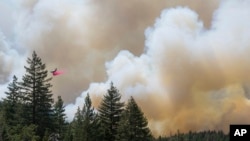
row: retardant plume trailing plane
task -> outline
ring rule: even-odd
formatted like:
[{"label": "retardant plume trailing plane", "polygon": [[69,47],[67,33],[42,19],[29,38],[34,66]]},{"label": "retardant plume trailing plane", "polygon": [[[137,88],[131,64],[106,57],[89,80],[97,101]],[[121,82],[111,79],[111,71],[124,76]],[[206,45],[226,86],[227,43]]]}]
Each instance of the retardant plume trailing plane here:
[{"label": "retardant plume trailing plane", "polygon": [[57,70],[57,68],[53,71],[51,71],[52,75],[55,76],[60,75],[64,73],[64,71]]}]

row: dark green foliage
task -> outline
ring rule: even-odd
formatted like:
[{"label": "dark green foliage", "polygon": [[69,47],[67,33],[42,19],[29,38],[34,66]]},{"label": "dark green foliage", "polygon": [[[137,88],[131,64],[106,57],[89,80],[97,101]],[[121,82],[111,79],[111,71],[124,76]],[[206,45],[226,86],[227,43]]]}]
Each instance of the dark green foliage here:
[{"label": "dark green foliage", "polygon": [[3,109],[4,105],[3,107],[3,103],[4,102],[0,101],[0,141],[3,141],[4,125],[5,123],[4,122]]},{"label": "dark green foliage", "polygon": [[103,140],[108,141],[114,141],[117,134],[118,123],[120,120],[121,114],[123,110],[124,103],[120,102],[121,96],[121,95],[117,89],[113,86],[113,83],[111,83],[110,88],[107,93],[108,94],[105,94],[103,99],[99,108],[99,112],[101,123],[102,130],[103,136],[104,134]]},{"label": "dark green foliage", "polygon": [[85,99],[85,103],[82,109],[82,111],[78,106],[77,112],[75,115],[73,123],[72,123],[74,131],[73,140],[74,141],[93,141],[98,140],[99,136],[98,134],[99,128],[99,124],[97,115],[94,111],[94,108],[92,107],[92,103],[88,93]]},{"label": "dark green foliage", "polygon": [[55,132],[59,134],[61,140],[62,139],[64,138],[64,134],[66,129],[66,123],[65,119],[66,119],[65,109],[64,103],[61,97],[62,96],[58,96],[58,98],[54,106],[54,112],[55,120],[54,118],[55,122],[54,124],[55,128]]},{"label": "dark green foliage", "polygon": [[[34,51],[32,57],[27,59],[28,67],[25,66],[26,72],[23,77],[21,82],[17,82],[18,78],[14,76],[12,81],[8,86],[8,91],[4,93],[7,95],[2,101],[0,99],[0,141],[45,141],[57,139],[61,141],[144,141],[151,141],[153,138],[147,125],[147,120],[142,111],[132,97],[124,109],[124,103],[120,101],[121,97],[119,91],[114,87],[112,83],[104,96],[97,113],[95,113],[89,94],[86,96],[84,105],[82,109],[78,108],[74,119],[70,124],[65,122],[66,115],[65,114],[64,103],[60,95],[53,106],[52,92],[49,90],[52,86],[50,82],[52,78],[48,78],[48,72],[45,65]],[[190,132],[185,134],[178,131],[177,134],[169,137],[160,137],[155,141],[229,141],[229,136],[224,134],[222,131],[216,132],[217,131]]]},{"label": "dark green foliage", "polygon": [[93,127],[97,124],[97,117],[94,111],[94,108],[92,106],[92,102],[89,96],[89,95],[88,93],[85,99],[85,103],[82,110],[83,120],[83,141],[90,141],[94,140],[95,136],[95,130],[97,130]]},{"label": "dark green foliage", "polygon": [[52,95],[50,88],[53,86],[49,83],[52,78],[47,78],[48,71],[46,70],[46,66],[42,63],[41,58],[40,59],[34,51],[31,58],[28,58],[27,62],[29,66],[27,68],[25,65],[26,73],[23,77],[23,82],[19,83],[21,84],[21,89],[23,100],[25,107],[25,116],[26,114],[25,120],[26,124],[32,124],[37,125],[37,133],[41,138],[44,134],[46,130],[53,130],[52,124],[53,120],[53,113],[52,106],[53,102]]},{"label": "dark green foliage", "polygon": [[3,136],[3,140],[6,141],[37,141],[39,140],[39,136],[36,135],[36,130],[37,126],[30,124],[32,125],[25,125],[25,126],[18,124],[19,125],[11,126],[6,126],[5,128],[5,132]]},{"label": "dark green foliage", "polygon": [[54,132],[59,132],[59,130],[63,130],[61,128],[65,118],[63,103],[62,99],[59,99],[54,108],[52,106],[53,104],[52,93],[49,89],[53,86],[49,83],[52,78],[47,78],[48,72],[45,65],[34,51],[32,57],[27,59],[28,66],[24,66],[26,72],[23,77],[21,82],[17,82],[18,78],[14,75],[13,80],[8,86],[8,90],[9,91],[5,92],[6,96],[1,103],[0,116],[0,140],[11,141],[18,140],[40,140],[44,139],[46,140],[44,136],[46,131],[48,135]]},{"label": "dark green foliage", "polygon": [[127,105],[122,115],[123,115],[120,122],[119,121],[118,132],[116,139],[118,141],[149,141],[153,139],[149,128],[147,127],[148,123],[146,118],[141,110],[138,106],[132,96],[129,100]]},{"label": "dark green foliage", "polygon": [[19,92],[20,88],[19,88],[17,80],[18,80],[16,76],[13,76],[13,80],[12,81],[8,86],[8,90],[9,91],[5,92],[6,96],[7,97],[3,99],[2,118],[3,122],[2,125],[3,133],[2,131],[2,136],[3,140],[17,140],[21,138],[22,127],[24,126],[23,121],[22,115],[23,111],[23,106],[21,102],[21,97]]},{"label": "dark green foliage", "polygon": [[3,133],[6,140],[20,140],[24,138],[30,138],[39,139],[35,136],[39,135],[42,138],[44,131],[48,129],[53,130],[53,123],[52,117],[53,111],[52,106],[53,102],[52,95],[50,90],[51,84],[48,82],[52,79],[47,77],[47,70],[45,70],[45,64],[43,64],[41,60],[33,51],[32,58],[28,58],[27,62],[29,66],[27,68],[25,65],[26,73],[23,77],[22,82],[17,82],[17,79],[14,75],[12,83],[9,84],[7,93],[5,91],[6,97],[3,101],[3,111],[4,129]]},{"label": "dark green foliage", "polygon": [[74,126],[72,124],[73,122],[69,123],[67,123],[66,126],[66,128],[63,141],[73,141],[73,130],[72,126]]},{"label": "dark green foliage", "polygon": [[22,108],[23,107],[21,103],[21,97],[19,92],[20,88],[19,88],[17,80],[18,80],[16,76],[13,76],[13,80],[8,86],[8,90],[9,91],[5,92],[6,96],[7,97],[3,99],[3,105],[4,105],[3,109],[4,119],[3,119],[8,126],[14,126],[14,125],[22,123],[23,119],[21,118]]},{"label": "dark green foliage", "polygon": [[79,106],[75,115],[74,119],[72,123],[73,129],[73,141],[81,141],[81,140],[83,137],[82,132],[83,134],[83,118],[80,107]]}]

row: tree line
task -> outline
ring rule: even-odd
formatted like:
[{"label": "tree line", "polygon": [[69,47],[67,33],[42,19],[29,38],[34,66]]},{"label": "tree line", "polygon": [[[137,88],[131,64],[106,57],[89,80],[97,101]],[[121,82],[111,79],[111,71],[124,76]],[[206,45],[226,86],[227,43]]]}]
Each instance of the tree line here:
[{"label": "tree line", "polygon": [[72,122],[67,122],[66,119],[64,102],[60,96],[54,102],[52,91],[50,90],[52,86],[50,82],[52,78],[48,76],[48,72],[45,65],[35,52],[33,52],[32,57],[27,59],[27,66],[24,67],[26,71],[20,82],[17,77],[13,76],[12,82],[8,85],[8,89],[5,93],[7,96],[0,101],[0,140],[7,141],[46,141],[50,140],[77,141],[122,141],[128,140],[132,141],[143,140],[152,140],[153,138],[149,129],[147,126],[147,120],[139,106],[137,104],[133,97],[130,98],[127,103],[121,102],[121,95],[112,82],[100,105],[96,110],[93,106],[89,94],[86,96],[83,107],[79,107]]},{"label": "tree line", "polygon": [[98,108],[94,108],[89,94],[86,95],[83,107],[78,107],[77,112],[75,113],[73,121],[69,122],[66,121],[65,106],[64,102],[60,96],[57,97],[56,101],[52,98],[53,94],[51,90],[52,84],[49,82],[53,79],[48,76],[48,72],[45,65],[35,51],[34,51],[31,58],[27,58],[27,66],[24,67],[26,71],[21,80],[14,76],[12,82],[8,84],[8,89],[5,93],[7,96],[0,101],[0,141],[156,141],[194,141],[207,140],[228,141],[227,135],[223,134],[223,132],[211,132],[182,134],[178,132],[178,134],[168,137],[158,137],[157,139],[153,137],[149,128],[148,127],[148,122],[141,109],[137,104],[134,98],[132,97],[125,103],[121,101],[121,95],[118,89],[111,83]]}]

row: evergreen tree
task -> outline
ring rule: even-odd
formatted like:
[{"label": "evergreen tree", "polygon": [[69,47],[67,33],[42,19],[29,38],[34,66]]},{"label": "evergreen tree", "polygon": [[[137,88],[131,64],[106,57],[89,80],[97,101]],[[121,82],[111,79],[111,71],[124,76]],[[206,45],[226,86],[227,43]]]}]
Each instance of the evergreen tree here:
[{"label": "evergreen tree", "polygon": [[17,80],[18,80],[16,76],[14,74],[12,83],[9,84],[7,88],[8,88],[9,91],[4,93],[6,94],[6,96],[5,100],[4,98],[5,103],[8,103],[15,106],[17,105],[14,105],[18,103],[20,99],[19,90],[21,88],[19,88]]},{"label": "evergreen tree", "polygon": [[83,118],[82,113],[80,107],[78,107],[77,112],[75,114],[74,119],[72,123],[73,129],[73,141],[82,141],[83,135]]},{"label": "evergreen tree", "polygon": [[93,141],[98,140],[99,135],[98,130],[99,132],[99,123],[97,118],[97,114],[94,111],[94,107],[92,107],[92,103],[88,93],[87,94],[84,105],[82,109],[82,111],[78,106],[78,109],[75,115],[74,122],[73,121],[74,132],[74,136],[73,140],[78,141]]},{"label": "evergreen tree", "polygon": [[24,66],[25,70],[26,68],[26,73],[23,77],[23,82],[19,83],[21,84],[21,90],[25,106],[26,124],[33,124],[37,126],[37,131],[38,135],[42,138],[44,134],[47,129],[51,130],[53,129],[52,125],[53,119],[53,111],[52,107],[53,103],[52,94],[50,90],[52,86],[49,82],[50,82],[52,78],[48,78],[47,76],[48,72],[46,69],[46,65],[42,63],[41,58],[37,56],[36,52],[34,51],[32,55],[32,58],[27,58],[28,67]]},{"label": "evergreen tree", "polygon": [[73,123],[72,125],[73,122],[69,123],[67,123],[66,126],[65,135],[63,141],[73,141]]},{"label": "evergreen tree", "polygon": [[19,125],[15,126],[10,130],[8,135],[6,139],[4,140],[7,141],[37,141],[41,138],[40,137],[36,135],[35,131],[36,131],[37,126],[36,126],[32,124],[31,125],[27,125],[23,126]]},{"label": "evergreen tree", "polygon": [[147,127],[148,123],[146,118],[141,110],[138,106],[132,96],[129,100],[127,105],[122,115],[123,115],[118,127],[118,133],[116,137],[117,141],[149,141],[153,139],[149,128]]},{"label": "evergreen tree", "polygon": [[98,133],[96,134],[97,129],[98,131],[97,124],[98,124],[97,117],[94,111],[94,107],[92,107],[92,102],[89,96],[89,94],[88,93],[85,99],[85,103],[82,110],[83,118],[83,141],[93,141],[97,138],[98,134]]},{"label": "evergreen tree", "polygon": [[62,100],[61,96],[58,96],[57,102],[56,102],[54,106],[55,118],[55,122],[56,134],[57,132],[60,136],[60,138],[63,138],[64,134],[63,136],[66,127],[65,123],[66,124],[65,120],[66,118],[66,114],[64,113],[65,111],[64,101]]},{"label": "evergreen tree", "polygon": [[22,130],[22,126],[24,126],[23,121],[22,115],[23,109],[22,110],[23,104],[22,106],[20,94],[19,92],[20,88],[17,81],[18,80],[16,76],[13,76],[13,81],[7,86],[8,90],[9,91],[5,92],[6,96],[7,97],[3,99],[3,113],[2,117],[4,122],[3,127],[3,136],[4,140],[12,140],[12,139],[20,134]]},{"label": "evergreen tree", "polygon": [[22,119],[21,118],[21,107],[22,107],[20,99],[20,94],[19,92],[20,88],[17,81],[18,80],[16,76],[13,76],[13,81],[7,86],[8,90],[9,91],[5,92],[6,96],[7,97],[3,99],[4,107],[4,115],[5,123],[9,126],[13,126],[21,123]]},{"label": "evergreen tree", "polygon": [[3,104],[2,103],[4,102],[0,101],[0,141],[3,141],[4,128],[4,124],[3,111]]},{"label": "evergreen tree", "polygon": [[101,124],[103,132],[104,135],[103,140],[108,141],[114,141],[117,133],[118,122],[120,121],[121,114],[123,110],[124,103],[120,102],[121,96],[121,95],[117,89],[113,86],[113,82],[112,84],[111,82],[110,89],[108,89],[107,94],[105,94],[103,99],[101,103],[98,111],[100,116]]}]

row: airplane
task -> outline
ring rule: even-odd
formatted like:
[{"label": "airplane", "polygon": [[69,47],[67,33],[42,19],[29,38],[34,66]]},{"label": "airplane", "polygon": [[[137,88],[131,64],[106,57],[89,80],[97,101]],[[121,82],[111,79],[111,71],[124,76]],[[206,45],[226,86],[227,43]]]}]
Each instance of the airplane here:
[{"label": "airplane", "polygon": [[54,71],[51,71],[52,75],[53,74],[57,71],[57,69],[56,67]]},{"label": "airplane", "polygon": [[64,71],[57,70],[57,68],[53,71],[51,71],[52,75],[55,76],[59,75],[64,73]]}]

